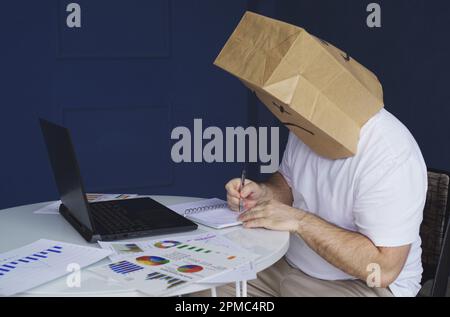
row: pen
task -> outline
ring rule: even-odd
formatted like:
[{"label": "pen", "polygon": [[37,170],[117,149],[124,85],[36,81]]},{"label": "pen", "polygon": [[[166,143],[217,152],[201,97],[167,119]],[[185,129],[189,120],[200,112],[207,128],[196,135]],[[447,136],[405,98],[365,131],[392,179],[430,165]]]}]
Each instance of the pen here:
[{"label": "pen", "polygon": [[[241,182],[239,192],[241,192],[241,191],[245,185],[246,172],[244,167],[241,176]],[[243,212],[244,206],[243,206],[244,204],[243,199],[240,198],[239,201],[239,212]]]}]

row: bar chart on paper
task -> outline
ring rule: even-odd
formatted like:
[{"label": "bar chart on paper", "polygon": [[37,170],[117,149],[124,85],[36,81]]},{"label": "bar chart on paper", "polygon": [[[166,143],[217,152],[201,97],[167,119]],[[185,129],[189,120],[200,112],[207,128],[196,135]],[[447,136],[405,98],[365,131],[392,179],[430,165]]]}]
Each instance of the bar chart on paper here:
[{"label": "bar chart on paper", "polygon": [[154,247],[161,249],[167,249],[174,248],[187,251],[201,253],[205,253],[207,254],[212,252],[213,251],[209,249],[204,247],[200,247],[195,245],[191,245],[186,243],[184,243],[177,241],[169,240],[171,241],[159,241],[153,244]]},{"label": "bar chart on paper", "polygon": [[42,239],[24,247],[0,254],[0,295],[9,296],[32,288],[69,273],[67,270],[69,264],[77,264],[81,268],[96,262],[109,255],[110,252],[96,248],[78,246],[76,245]]},{"label": "bar chart on paper", "polygon": [[146,280],[160,280],[165,282],[166,284],[166,288],[167,290],[184,284],[188,282],[185,280],[180,279],[180,278],[157,272],[152,272],[146,276]]},{"label": "bar chart on paper", "polygon": [[5,264],[0,265],[0,277],[8,274],[13,274],[15,269],[26,267],[22,264],[27,264],[28,268],[35,268],[41,266],[46,267],[46,262],[42,259],[48,259],[51,255],[56,254],[61,254],[63,251],[63,247],[56,245],[51,248],[46,249],[42,251],[37,252],[21,258],[15,259]]},{"label": "bar chart on paper", "polygon": [[110,269],[115,272],[121,274],[125,275],[128,274],[138,271],[143,270],[144,268],[140,266],[130,262],[126,261],[120,261],[120,262],[109,264]]}]

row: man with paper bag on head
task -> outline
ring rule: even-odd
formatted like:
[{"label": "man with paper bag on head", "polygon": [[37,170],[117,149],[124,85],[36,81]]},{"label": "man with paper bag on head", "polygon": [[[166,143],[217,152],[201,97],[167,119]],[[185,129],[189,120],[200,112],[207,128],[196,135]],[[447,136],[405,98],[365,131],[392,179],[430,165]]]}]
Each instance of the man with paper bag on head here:
[{"label": "man with paper bag on head", "polygon": [[[347,53],[295,26],[247,12],[215,61],[216,65],[240,79],[291,132],[279,170],[262,184],[247,180],[244,187],[240,189],[240,179],[231,180],[226,186],[229,206],[236,211],[242,198],[245,211],[239,216],[246,228],[262,228],[291,232],[290,246],[286,256],[274,265],[259,274],[257,280],[249,282],[249,295],[262,296],[415,296],[419,290],[422,270],[419,230],[427,191],[427,171],[421,152],[413,137],[405,126],[384,108],[382,88],[376,76],[356,61]],[[219,294],[226,295],[228,288],[224,287]]]}]

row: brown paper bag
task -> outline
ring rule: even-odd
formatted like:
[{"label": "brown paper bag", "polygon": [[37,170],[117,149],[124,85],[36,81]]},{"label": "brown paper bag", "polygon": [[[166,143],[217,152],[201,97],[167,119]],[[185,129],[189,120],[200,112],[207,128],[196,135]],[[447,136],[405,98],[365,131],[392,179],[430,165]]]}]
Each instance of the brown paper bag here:
[{"label": "brown paper bag", "polygon": [[356,155],[360,129],[367,121],[383,107],[383,94],[381,85],[376,76],[344,52],[326,42],[315,37],[301,28],[247,11],[244,16],[217,58],[214,64],[240,79],[271,111],[284,124],[300,139],[319,155],[332,159],[338,159]]}]

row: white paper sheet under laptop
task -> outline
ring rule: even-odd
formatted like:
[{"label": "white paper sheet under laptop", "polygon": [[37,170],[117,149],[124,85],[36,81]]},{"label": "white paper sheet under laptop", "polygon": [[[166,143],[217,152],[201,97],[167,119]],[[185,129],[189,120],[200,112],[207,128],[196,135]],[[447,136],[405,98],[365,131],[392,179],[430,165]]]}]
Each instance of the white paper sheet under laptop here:
[{"label": "white paper sheet under laptop", "polygon": [[193,202],[174,205],[169,206],[169,208],[182,215],[196,222],[212,228],[219,229],[235,226],[242,224],[238,219],[239,213],[229,209],[226,201],[216,198]]}]

